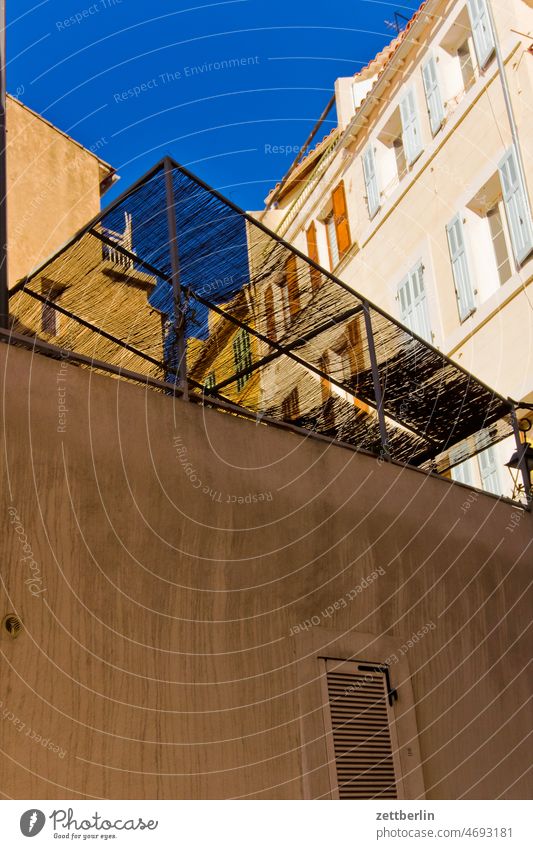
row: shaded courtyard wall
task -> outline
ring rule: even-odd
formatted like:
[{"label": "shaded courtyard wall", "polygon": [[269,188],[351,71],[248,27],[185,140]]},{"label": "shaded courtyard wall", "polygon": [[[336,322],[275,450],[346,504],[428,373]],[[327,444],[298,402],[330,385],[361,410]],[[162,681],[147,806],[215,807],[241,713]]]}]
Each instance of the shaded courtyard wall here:
[{"label": "shaded courtyard wall", "polygon": [[2,616],[15,611],[26,629],[16,640],[1,632],[0,789],[12,798],[328,798],[330,790],[322,706],[321,656],[383,661],[396,654],[390,676],[399,693],[395,714],[406,797],[525,798],[532,794],[523,774],[530,763],[525,738],[529,730],[526,633],[530,620],[527,598],[532,516],[485,494],[368,456],[174,399],[20,349],[0,345],[0,371],[3,382],[5,466],[2,477]]}]

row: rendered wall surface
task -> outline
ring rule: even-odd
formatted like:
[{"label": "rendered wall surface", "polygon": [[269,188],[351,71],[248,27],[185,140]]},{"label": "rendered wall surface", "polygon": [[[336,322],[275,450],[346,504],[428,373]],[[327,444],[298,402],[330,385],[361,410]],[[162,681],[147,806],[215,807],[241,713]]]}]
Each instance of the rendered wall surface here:
[{"label": "rendered wall surface", "polygon": [[[330,786],[323,722],[319,656],[355,657],[382,662],[394,652],[401,658],[390,670],[400,696],[395,708],[406,796],[436,798],[526,798],[532,794],[524,776],[530,760],[525,739],[529,729],[526,634],[530,619],[527,594],[532,516],[484,494],[337,447],[183,402],[3,344],[0,348],[3,407],[1,616],[16,611],[26,630],[16,639],[0,634],[0,790],[11,798],[329,798]],[[410,639],[427,625],[433,625],[420,640]],[[379,576],[354,592],[377,569]]]},{"label": "rendered wall surface", "polygon": [[8,153],[8,212],[9,280],[11,285],[45,260],[100,210],[100,182],[102,175],[98,158],[14,99],[7,98]]}]

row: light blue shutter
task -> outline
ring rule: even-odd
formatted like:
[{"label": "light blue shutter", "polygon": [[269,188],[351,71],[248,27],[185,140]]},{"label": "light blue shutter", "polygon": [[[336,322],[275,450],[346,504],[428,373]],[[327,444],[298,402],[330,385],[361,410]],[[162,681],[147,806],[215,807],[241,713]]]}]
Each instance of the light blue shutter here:
[{"label": "light blue shutter", "polygon": [[450,255],[460,317],[461,321],[470,315],[475,310],[475,300],[470,280],[461,215],[457,215],[447,226],[447,232]]},{"label": "light blue shutter", "polygon": [[496,455],[493,447],[491,446],[478,454],[478,461],[482,486],[484,490],[497,495],[502,495]]},{"label": "light blue shutter", "polygon": [[438,82],[436,61],[433,56],[422,66],[422,73],[428,111],[432,133],[435,134],[441,128],[445,115],[443,102],[441,96]]},{"label": "light blue shutter", "polygon": [[515,149],[511,147],[499,164],[499,169],[503,196],[515,258],[519,264],[526,258],[533,249],[533,228],[527,202],[525,189],[519,172]]},{"label": "light blue shutter", "polygon": [[495,48],[495,42],[487,8],[486,0],[467,0],[468,9],[471,25],[474,44],[479,65],[482,68],[486,65]]},{"label": "light blue shutter", "polygon": [[423,266],[419,263],[399,285],[398,296],[400,307],[401,320],[408,328],[428,342],[432,342],[432,335],[423,276]]},{"label": "light blue shutter", "polygon": [[470,461],[467,460],[453,467],[451,470],[452,479],[463,484],[471,486],[474,484]]},{"label": "light blue shutter", "polygon": [[404,148],[407,160],[409,164],[413,163],[422,151],[421,135],[415,96],[413,88],[405,96],[400,104],[400,110],[402,126],[402,135]]},{"label": "light blue shutter", "polygon": [[375,159],[373,147],[369,146],[366,150],[363,156],[363,168],[367,199],[368,210],[371,218],[375,215],[380,206],[380,200],[375,163]]}]

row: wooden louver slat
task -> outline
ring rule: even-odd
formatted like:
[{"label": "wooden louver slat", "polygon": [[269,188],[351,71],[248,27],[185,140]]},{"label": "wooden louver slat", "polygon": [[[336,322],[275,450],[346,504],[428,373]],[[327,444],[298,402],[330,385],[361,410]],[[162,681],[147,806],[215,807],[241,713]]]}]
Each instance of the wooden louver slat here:
[{"label": "wooden louver slat", "polygon": [[340,799],[397,799],[397,793],[388,710],[384,682],[384,677],[381,673],[360,675],[347,672],[327,671],[327,683],[338,789]]}]

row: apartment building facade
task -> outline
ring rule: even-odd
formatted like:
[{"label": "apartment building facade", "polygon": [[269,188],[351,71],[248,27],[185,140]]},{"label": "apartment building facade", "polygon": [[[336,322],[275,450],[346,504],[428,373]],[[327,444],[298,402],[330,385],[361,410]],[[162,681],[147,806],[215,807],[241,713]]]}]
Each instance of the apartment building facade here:
[{"label": "apartment building facade", "polygon": [[[338,126],[268,195],[266,210],[258,215],[265,224],[480,379],[515,401],[533,401],[532,313],[533,309],[533,225],[531,215],[533,60],[532,44],[533,20],[530,4],[522,0],[500,3],[493,0],[427,0],[400,35],[357,75],[335,81]],[[514,451],[510,441],[505,441],[452,470],[454,478],[498,494],[511,494],[514,485],[504,465]],[[272,324],[280,320],[279,302],[288,296],[283,286],[262,295],[274,301]],[[312,280],[307,290],[291,294],[302,309],[312,301]],[[323,356],[339,357],[334,348]],[[532,416],[525,407],[518,417]]]}]

